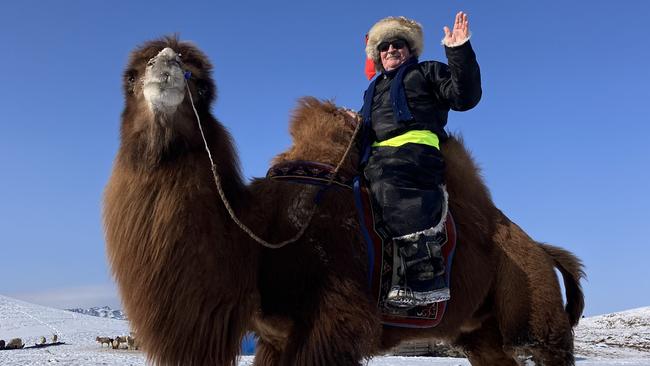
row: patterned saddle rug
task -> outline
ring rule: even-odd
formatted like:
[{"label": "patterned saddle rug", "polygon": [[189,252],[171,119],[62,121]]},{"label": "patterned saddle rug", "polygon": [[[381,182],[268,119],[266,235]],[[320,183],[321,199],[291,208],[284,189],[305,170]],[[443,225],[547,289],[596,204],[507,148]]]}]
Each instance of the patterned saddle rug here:
[{"label": "patterned saddle rug", "polygon": [[[349,174],[339,172],[332,184],[353,190],[362,233],[367,245],[369,272],[368,286],[381,314],[383,324],[391,326],[417,328],[429,328],[437,326],[442,319],[448,302],[439,302],[424,306],[419,306],[409,309],[399,309],[387,306],[385,301],[391,285],[393,271],[394,253],[390,237],[382,227],[373,206],[373,202],[369,189],[360,177],[354,177]],[[334,168],[328,164],[306,161],[289,161],[272,166],[267,173],[267,178],[292,182],[325,186],[332,176]],[[451,287],[450,278],[452,260],[456,245],[456,228],[450,212],[445,222],[446,238],[442,245],[442,252],[446,270],[447,282]]]}]

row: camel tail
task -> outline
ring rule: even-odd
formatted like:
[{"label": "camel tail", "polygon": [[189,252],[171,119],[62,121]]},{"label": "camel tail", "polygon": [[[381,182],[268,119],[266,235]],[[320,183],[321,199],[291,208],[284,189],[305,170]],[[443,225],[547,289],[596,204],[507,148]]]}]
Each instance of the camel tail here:
[{"label": "camel tail", "polygon": [[547,244],[539,243],[542,248],[553,260],[555,267],[559,270],[563,277],[566,294],[566,302],[565,310],[569,317],[570,324],[573,326],[577,325],[584,309],[584,296],[580,282],[580,279],[586,277],[582,262],[572,253],[564,249]]}]

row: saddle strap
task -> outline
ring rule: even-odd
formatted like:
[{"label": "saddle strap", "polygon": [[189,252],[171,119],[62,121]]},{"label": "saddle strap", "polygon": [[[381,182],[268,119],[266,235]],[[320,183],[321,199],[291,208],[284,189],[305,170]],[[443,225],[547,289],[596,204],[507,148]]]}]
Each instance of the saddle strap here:
[{"label": "saddle strap", "polygon": [[[326,185],[332,178],[335,169],[332,165],[317,162],[296,160],[284,162],[274,165],[268,170],[266,177],[275,180],[284,180],[297,183],[319,185]],[[346,172],[339,171],[331,183],[348,189],[352,189],[354,174]]]}]

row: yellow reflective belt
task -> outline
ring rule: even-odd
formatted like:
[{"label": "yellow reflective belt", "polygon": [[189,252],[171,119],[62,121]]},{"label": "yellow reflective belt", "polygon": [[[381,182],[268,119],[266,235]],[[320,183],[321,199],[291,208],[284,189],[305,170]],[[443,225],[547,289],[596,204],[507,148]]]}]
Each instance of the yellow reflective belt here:
[{"label": "yellow reflective belt", "polygon": [[397,147],[403,145],[407,143],[414,143],[427,145],[432,146],[439,149],[439,139],[437,135],[431,131],[427,130],[411,130],[401,135],[382,141],[377,141],[372,144],[372,147],[385,146]]}]

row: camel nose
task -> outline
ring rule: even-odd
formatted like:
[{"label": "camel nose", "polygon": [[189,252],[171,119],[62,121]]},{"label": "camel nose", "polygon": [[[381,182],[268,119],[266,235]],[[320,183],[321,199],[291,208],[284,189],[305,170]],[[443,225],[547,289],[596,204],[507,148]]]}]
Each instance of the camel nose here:
[{"label": "camel nose", "polygon": [[166,47],[156,55],[156,56],[149,60],[148,66],[152,67],[156,65],[169,67],[174,66],[180,66],[180,57],[172,48]]},{"label": "camel nose", "polygon": [[180,58],[179,54],[172,49],[168,47],[167,47],[160,52],[157,57],[164,61],[166,65],[170,67],[173,66],[179,66],[180,68]]},{"label": "camel nose", "polygon": [[170,60],[176,60],[177,54],[172,48],[168,47],[167,47],[160,51],[156,57],[157,58],[163,60],[163,59],[167,61]]}]

